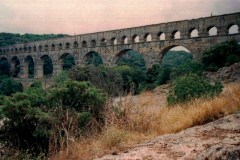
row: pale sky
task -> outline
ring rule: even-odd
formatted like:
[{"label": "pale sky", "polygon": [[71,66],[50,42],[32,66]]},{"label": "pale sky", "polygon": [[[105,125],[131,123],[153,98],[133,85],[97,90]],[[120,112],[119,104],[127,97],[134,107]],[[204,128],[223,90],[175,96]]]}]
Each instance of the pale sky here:
[{"label": "pale sky", "polygon": [[87,33],[132,27],[173,21],[210,16],[211,14],[216,15],[231,13],[236,12],[240,12],[240,0],[0,0],[0,32],[22,33],[20,34],[29,33],[40,34],[59,33],[70,34],[70,35]]}]

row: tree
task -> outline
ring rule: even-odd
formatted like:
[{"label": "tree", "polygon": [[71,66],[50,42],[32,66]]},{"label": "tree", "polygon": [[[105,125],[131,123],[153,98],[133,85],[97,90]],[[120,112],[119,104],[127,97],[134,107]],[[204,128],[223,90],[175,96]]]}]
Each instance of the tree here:
[{"label": "tree", "polygon": [[204,52],[203,55],[202,62],[207,70],[211,71],[215,71],[221,67],[226,66],[228,66],[237,62],[240,62],[240,46],[237,41],[233,40],[229,41],[227,41],[220,44],[214,46]]},{"label": "tree", "polygon": [[67,55],[63,60],[63,70],[67,70],[73,68],[71,67],[75,66],[75,62],[73,57],[71,55]]},{"label": "tree", "polygon": [[23,91],[23,87],[22,85],[11,78],[5,78],[1,80],[0,81],[0,94],[8,96],[12,95],[12,94],[17,92],[21,92]]},{"label": "tree", "polygon": [[4,59],[4,58],[0,60],[0,75],[8,75],[9,77],[10,73],[10,65],[8,61],[6,60],[8,59]]},{"label": "tree", "polygon": [[48,75],[52,74],[53,70],[53,66],[52,61],[50,57],[46,57],[44,58],[43,71],[44,75]]},{"label": "tree", "polygon": [[133,50],[131,50],[129,51],[120,57],[118,61],[118,65],[127,65],[133,68],[144,70],[146,70],[146,67],[145,62],[143,57],[144,56],[139,53]]}]

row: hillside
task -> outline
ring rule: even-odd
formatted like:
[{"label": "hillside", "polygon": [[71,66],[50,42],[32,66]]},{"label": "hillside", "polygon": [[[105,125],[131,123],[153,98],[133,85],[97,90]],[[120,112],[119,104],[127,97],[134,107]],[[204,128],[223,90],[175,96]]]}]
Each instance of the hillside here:
[{"label": "hillside", "polygon": [[55,38],[60,38],[68,36],[69,35],[63,34],[44,34],[40,35],[36,34],[26,34],[20,35],[22,34],[5,33],[0,33],[0,47],[9,45],[13,45],[19,43],[25,43],[34,41],[50,39]]},{"label": "hillside", "polygon": [[165,160],[196,159],[200,160],[209,159],[239,159],[240,155],[240,113],[236,113],[222,118],[218,120],[212,122],[201,126],[196,126],[182,131],[176,134],[169,134],[158,137],[152,140],[136,146],[135,148],[119,153],[115,153],[115,155],[108,155],[96,160],[125,160],[129,159],[134,160],[141,160],[145,159],[150,160]]}]

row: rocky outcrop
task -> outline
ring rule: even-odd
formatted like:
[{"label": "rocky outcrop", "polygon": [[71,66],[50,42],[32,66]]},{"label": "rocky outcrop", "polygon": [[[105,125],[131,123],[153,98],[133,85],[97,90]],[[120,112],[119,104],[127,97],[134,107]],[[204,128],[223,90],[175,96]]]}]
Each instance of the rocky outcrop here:
[{"label": "rocky outcrop", "polygon": [[236,82],[236,81],[240,80],[240,63],[235,63],[235,64],[228,67],[224,67],[220,68],[217,72],[206,72],[205,75],[212,80],[218,80],[228,83],[232,82]]},{"label": "rocky outcrop", "polygon": [[235,113],[237,114],[230,115],[213,122],[201,126],[197,126],[187,129],[176,134],[163,135],[153,140],[137,146],[134,148],[124,152],[113,155],[107,155],[96,160],[187,160],[236,160],[240,160],[240,113]]}]

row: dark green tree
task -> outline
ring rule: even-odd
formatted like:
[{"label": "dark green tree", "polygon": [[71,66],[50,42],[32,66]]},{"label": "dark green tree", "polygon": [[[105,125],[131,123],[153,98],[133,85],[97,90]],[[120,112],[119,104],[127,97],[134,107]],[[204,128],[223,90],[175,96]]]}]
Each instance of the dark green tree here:
[{"label": "dark green tree", "polygon": [[6,75],[10,76],[10,65],[8,61],[6,60],[8,59],[4,59],[4,58],[0,60],[0,75]]},{"label": "dark green tree", "polygon": [[144,70],[146,70],[146,67],[145,62],[143,56],[139,53],[133,50],[131,50],[122,55],[121,56],[118,60],[118,65],[127,65],[134,68]]},{"label": "dark green tree", "polygon": [[44,58],[43,71],[44,75],[51,75],[53,72],[53,66],[52,61],[50,57],[46,57]]},{"label": "dark green tree", "polygon": [[214,46],[204,52],[203,56],[202,61],[206,69],[210,71],[215,71],[224,66],[228,66],[236,62],[240,62],[240,46],[237,41],[233,40],[229,41],[227,41],[220,44]]},{"label": "dark green tree", "polygon": [[75,66],[74,56],[73,58],[71,55],[67,55],[63,60],[63,70],[67,70],[73,68],[71,67]]}]

